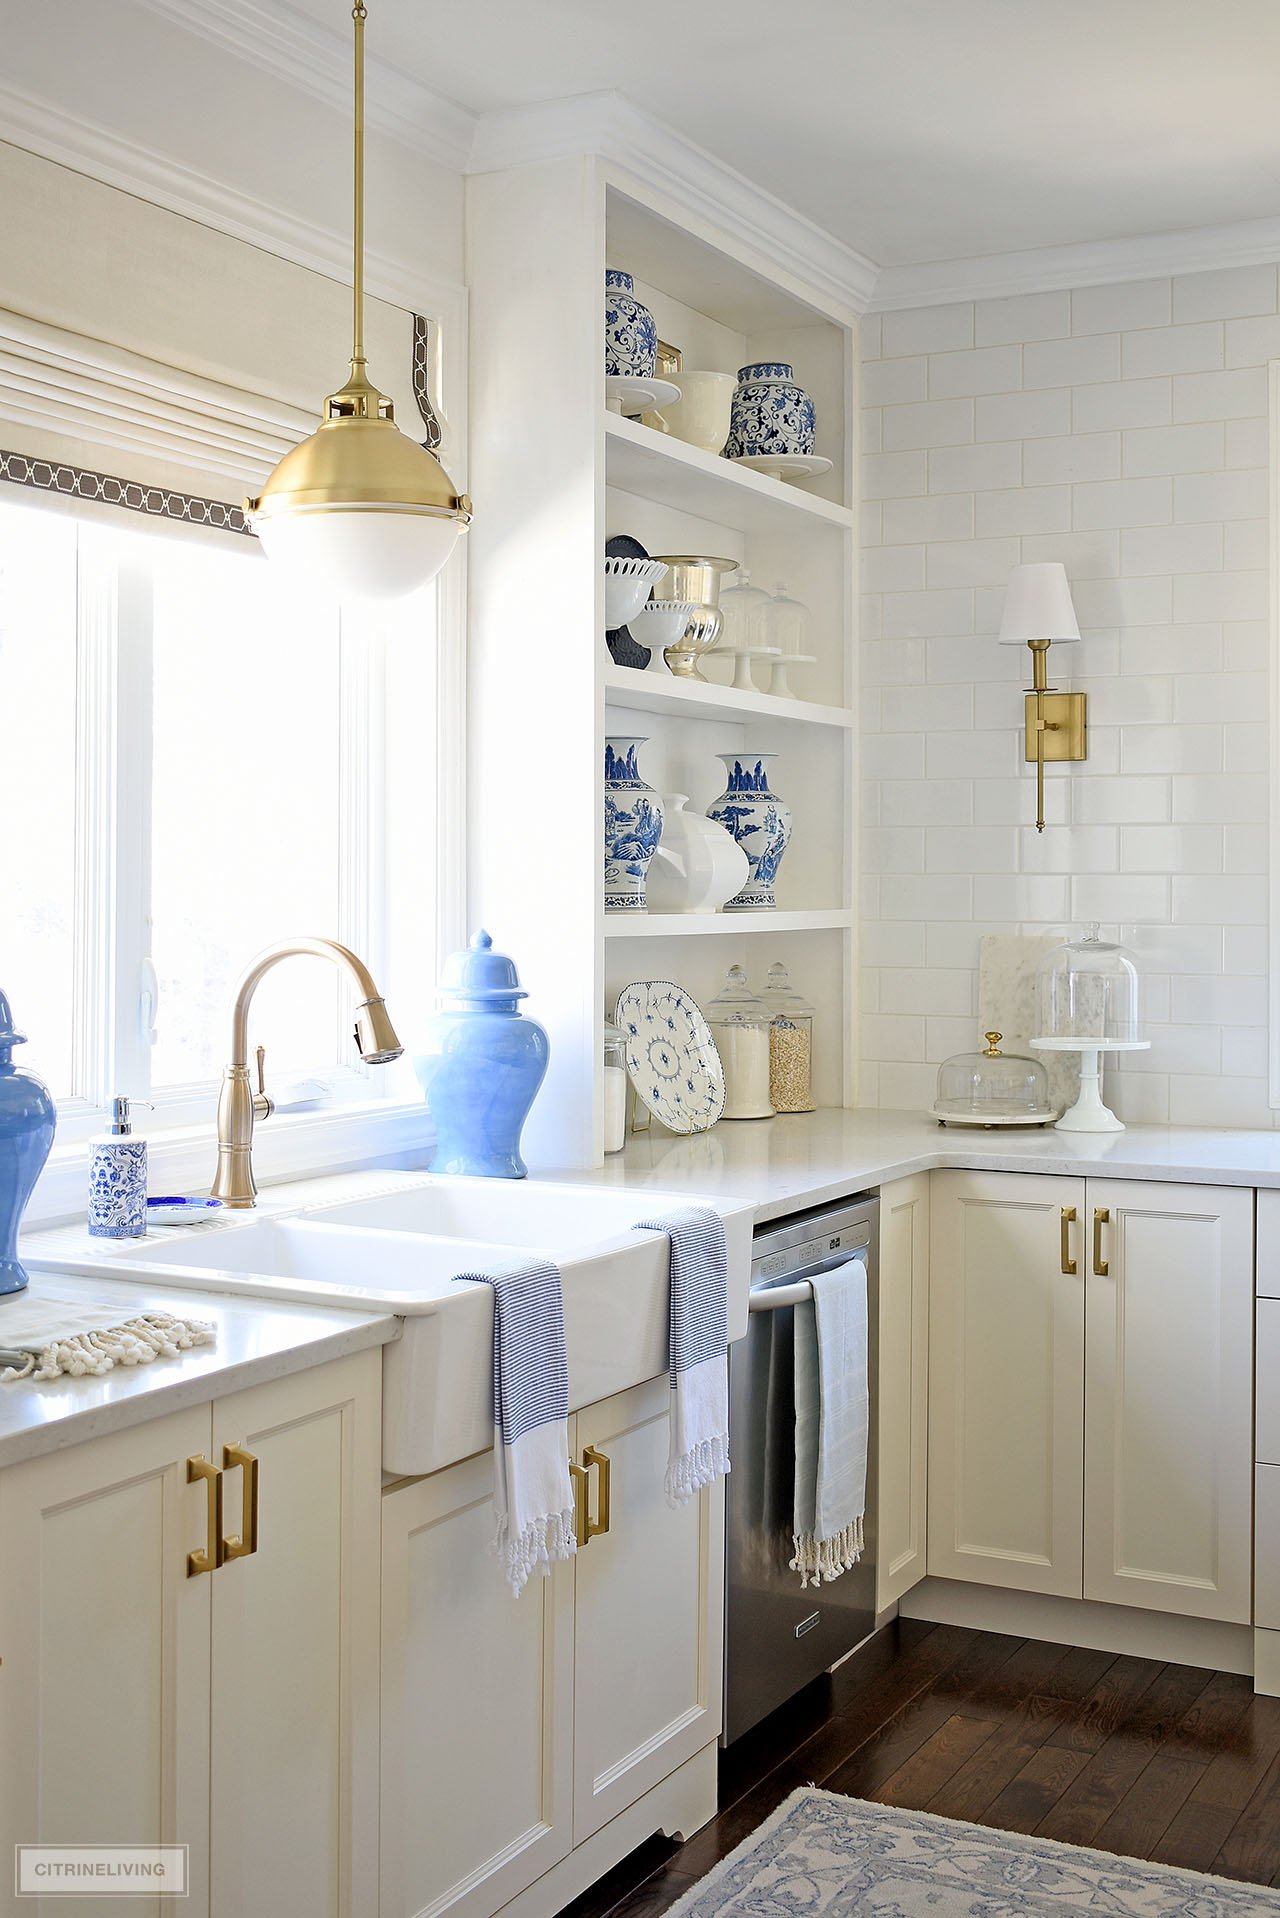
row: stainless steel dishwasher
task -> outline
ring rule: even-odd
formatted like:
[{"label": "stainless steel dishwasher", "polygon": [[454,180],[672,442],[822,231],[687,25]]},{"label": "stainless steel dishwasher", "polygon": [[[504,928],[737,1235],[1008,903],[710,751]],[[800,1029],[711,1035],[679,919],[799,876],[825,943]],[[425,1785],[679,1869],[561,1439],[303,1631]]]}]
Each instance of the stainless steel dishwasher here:
[{"label": "stainless steel dishwasher", "polygon": [[[765,1227],[755,1234],[748,1334],[729,1348],[731,1470],[728,1482],[724,1742],[728,1745],[859,1644],[874,1630],[876,1541],[875,1446],[879,1199],[872,1196],[815,1209]],[[808,1278],[853,1259],[864,1262],[867,1276],[870,1426],[864,1554],[859,1564],[832,1582],[802,1590],[799,1574],[788,1568],[793,1549],[794,1451],[794,1313],[813,1297]]]}]

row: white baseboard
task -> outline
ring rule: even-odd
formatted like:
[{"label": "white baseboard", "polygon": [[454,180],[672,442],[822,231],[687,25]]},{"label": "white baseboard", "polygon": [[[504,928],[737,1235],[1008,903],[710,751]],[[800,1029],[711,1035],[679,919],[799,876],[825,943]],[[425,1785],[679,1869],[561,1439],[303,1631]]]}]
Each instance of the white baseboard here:
[{"label": "white baseboard", "polygon": [[[1196,1666],[1211,1670],[1250,1675],[1254,1672],[1254,1632],[1250,1626],[1197,1619],[1098,1602],[1024,1593],[941,1578],[927,1578],[900,1598],[898,1610],[901,1616]],[[1280,1661],[1277,1657],[1277,1677],[1280,1690]]]}]

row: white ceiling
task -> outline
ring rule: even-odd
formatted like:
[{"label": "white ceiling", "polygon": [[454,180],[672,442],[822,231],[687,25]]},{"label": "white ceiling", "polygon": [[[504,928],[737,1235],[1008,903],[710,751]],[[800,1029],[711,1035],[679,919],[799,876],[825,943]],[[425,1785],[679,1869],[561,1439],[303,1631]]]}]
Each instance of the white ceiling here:
[{"label": "white ceiling", "polygon": [[[1280,214],[1280,4],[1275,0],[790,0],[683,0],[679,7],[626,10],[586,0],[369,0],[369,51],[478,113],[607,89],[619,91],[880,264],[907,264],[1223,224]],[[348,0],[294,0],[327,29],[345,29]]]}]

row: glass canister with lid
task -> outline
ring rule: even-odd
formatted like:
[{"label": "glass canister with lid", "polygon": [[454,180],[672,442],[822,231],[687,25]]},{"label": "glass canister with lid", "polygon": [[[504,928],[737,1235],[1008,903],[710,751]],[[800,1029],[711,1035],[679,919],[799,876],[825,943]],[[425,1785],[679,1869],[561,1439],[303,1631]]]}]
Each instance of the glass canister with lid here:
[{"label": "glass canister with lid", "polygon": [[993,1030],[983,1034],[987,1042],[985,1050],[959,1054],[944,1061],[938,1072],[937,1098],[931,1114],[942,1123],[988,1127],[1047,1124],[1058,1116],[1049,1101],[1048,1076],[1042,1062],[1030,1057],[1004,1053],[1000,1050],[1001,1032]]},{"label": "glass canister with lid", "polygon": [[770,1013],[761,999],[752,992],[742,965],[731,966],[721,993],[706,1007],[706,1014],[723,1066],[725,1081],[725,1103],[721,1117],[727,1119],[753,1119],[773,1116],[774,1108],[770,1096]]},{"label": "glass canister with lid", "polygon": [[626,1138],[627,1075],[625,1045],[626,1036],[618,1026],[606,1019],[603,1030],[603,1070],[604,1152],[608,1154],[623,1150]]},{"label": "glass canister with lid", "polygon": [[814,1008],[791,984],[788,967],[780,960],[770,966],[766,985],[760,997],[770,1015],[769,1038],[769,1085],[771,1102],[776,1113],[807,1112],[815,1110],[812,1089],[812,1035]]}]

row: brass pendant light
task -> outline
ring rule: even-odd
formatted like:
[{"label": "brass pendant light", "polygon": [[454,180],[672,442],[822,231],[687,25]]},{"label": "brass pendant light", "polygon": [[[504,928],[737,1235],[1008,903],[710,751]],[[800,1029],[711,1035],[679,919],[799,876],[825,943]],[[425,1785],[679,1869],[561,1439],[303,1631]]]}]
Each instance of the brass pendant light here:
[{"label": "brass pendant light", "polygon": [[258,498],[245,500],[245,513],[269,557],[347,600],[399,597],[436,577],[471,518],[470,499],[457,493],[439,461],[396,427],[392,400],[369,382],[364,354],[363,241],[364,207],[364,0],[357,0],[352,12],[354,27],[354,234],[353,335],[350,374],[344,385],[326,399],[321,426],[277,463]]}]

